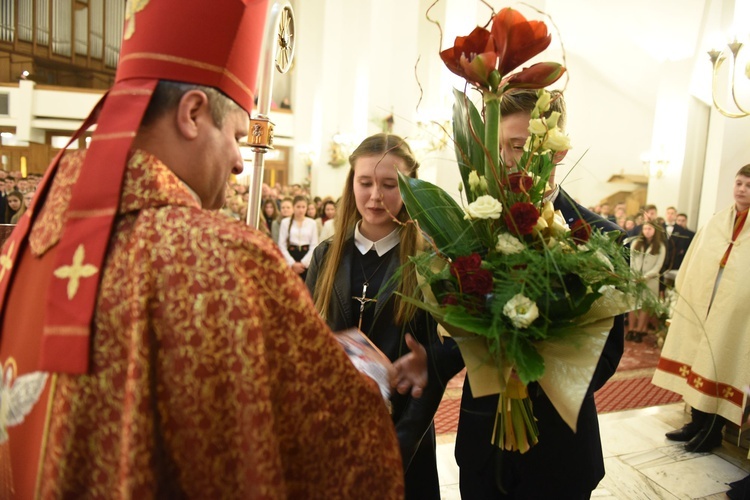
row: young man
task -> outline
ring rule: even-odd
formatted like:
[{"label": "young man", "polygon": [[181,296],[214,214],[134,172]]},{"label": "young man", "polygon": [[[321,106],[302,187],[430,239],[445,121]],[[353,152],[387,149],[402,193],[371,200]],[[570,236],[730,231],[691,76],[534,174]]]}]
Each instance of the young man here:
[{"label": "young man", "polygon": [[[468,380],[464,386],[455,452],[460,471],[460,486],[462,497],[475,500],[506,498],[588,498],[604,475],[604,468],[597,416],[593,393],[603,385],[615,371],[623,352],[623,318],[617,317],[606,344],[582,407],[575,432],[564,422],[538,384],[533,383],[528,386],[539,431],[539,443],[525,454],[503,451],[490,443],[499,396],[473,398]],[[530,114],[537,101],[536,91],[523,90],[504,95],[501,105],[501,155],[506,165],[513,166],[520,157],[527,137]],[[616,225],[576,203],[556,184],[553,171],[550,181],[555,208],[561,210],[569,224],[580,217],[604,231],[618,231]],[[560,93],[553,93],[552,110],[562,113],[557,126],[564,127],[565,107]],[[564,151],[555,158],[558,163],[565,155]]]},{"label": "young man", "polygon": [[401,458],[392,422],[377,386],[357,372],[316,312],[307,291],[289,269],[270,239],[213,211],[222,206],[227,179],[244,168],[238,144],[247,135],[267,1],[214,0],[209,10],[201,0],[142,1],[137,11],[129,11],[115,85],[96,108],[97,126],[89,150],[72,152],[53,164],[49,182],[38,187],[41,204],[21,221],[0,255],[2,402],[4,410],[0,430],[4,472],[0,477],[0,497],[35,498],[125,497],[130,498],[399,498],[403,493]]},{"label": "young man", "polygon": [[662,277],[660,280],[660,291],[663,292],[667,286],[673,285],[675,278],[695,234],[695,233],[677,224],[677,211],[675,207],[669,206],[665,212],[665,221],[664,225],[666,246],[667,250],[666,257],[660,273]]},{"label": "young man", "polygon": [[747,221],[750,204],[750,163],[739,169],[734,180],[733,193],[734,203],[714,215],[698,232],[681,266],[676,282],[677,299],[671,324],[653,379],[655,385],[679,393],[692,408],[692,420],[682,428],[665,434],[668,439],[686,443],[685,448],[688,452],[708,452],[721,445],[723,427],[727,421],[741,426],[748,399],[743,390],[750,378],[750,324],[747,320],[747,305],[750,301],[750,288],[746,285],[750,280],[750,225]]}]

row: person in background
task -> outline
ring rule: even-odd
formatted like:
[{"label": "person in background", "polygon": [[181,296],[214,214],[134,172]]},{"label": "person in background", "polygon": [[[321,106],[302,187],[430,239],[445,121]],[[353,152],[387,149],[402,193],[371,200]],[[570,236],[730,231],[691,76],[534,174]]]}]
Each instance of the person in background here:
[{"label": "person in background", "polygon": [[271,236],[275,243],[279,244],[279,239],[280,225],[282,220],[289,217],[293,216],[293,198],[285,197],[279,202],[279,214],[275,221],[272,223]]},{"label": "person in background", "polygon": [[396,280],[393,275],[419,250],[422,240],[414,224],[405,224],[409,217],[400,195],[398,184],[398,172],[414,177],[417,173],[418,164],[408,144],[398,136],[380,133],[366,138],[349,157],[350,169],[337,211],[335,237],[321,243],[314,252],[306,282],[319,312],[334,331],[355,327],[361,329],[390,360],[397,359],[412,341],[411,334],[421,343],[428,346],[429,383],[418,401],[409,395],[395,394],[391,397],[393,419],[401,447],[407,499],[440,499],[440,492],[435,452],[436,448],[433,418],[442,397],[447,379],[441,377],[436,368],[444,364],[442,355],[452,350],[459,352],[451,338],[441,345],[436,334],[436,325],[428,315],[401,299],[400,295],[413,296],[418,285],[414,268],[406,268]]},{"label": "person in background", "polygon": [[679,213],[676,217],[675,223],[680,226],[687,229],[688,227],[687,223],[688,219],[688,218],[687,214],[683,213]]},{"label": "person in background", "polygon": [[657,208],[654,204],[649,204],[644,206],[636,216],[635,219],[635,227],[627,232],[627,237],[633,237],[638,236],[644,223],[650,221],[655,222],[658,216],[657,212]]},{"label": "person in background", "polygon": [[[638,273],[647,284],[652,293],[658,297],[659,293],[659,280],[660,272],[666,256],[667,251],[661,226],[654,222],[648,221],[643,224],[640,235],[631,243],[630,262],[631,268]],[[642,309],[628,312],[629,318],[628,323],[629,329],[625,339],[640,342],[647,333],[650,317],[649,313]]]},{"label": "person in background", "polygon": [[[460,487],[462,498],[475,500],[508,498],[519,499],[563,498],[574,499],[588,498],[605,473],[597,415],[593,394],[614,374],[623,352],[623,315],[615,319],[581,408],[575,433],[564,421],[539,385],[532,382],[528,387],[540,436],[539,442],[524,454],[501,450],[491,442],[499,396],[473,397],[468,375],[464,384],[455,449],[455,456],[460,469]],[[537,102],[537,91],[523,89],[505,93],[501,102],[500,142],[502,159],[507,167],[513,168],[523,152],[523,146],[528,138],[531,113]],[[554,170],[549,182],[552,192],[548,195],[569,224],[581,218],[602,231],[620,231],[618,226],[574,202],[560,186],[555,184]],[[564,128],[566,116],[562,93],[553,90],[549,113],[560,112],[558,127]],[[555,154],[553,161],[558,163],[564,158],[566,151]]]},{"label": "person in background", "polygon": [[278,219],[279,215],[275,201],[269,198],[263,201],[262,204],[263,209],[262,211],[263,219],[263,223],[266,229],[267,233],[276,242],[278,238],[278,233],[274,239],[273,235],[273,223]]},{"label": "person in background", "polygon": [[707,452],[721,445],[723,428],[727,420],[741,426],[747,400],[742,391],[750,379],[750,323],[747,319],[747,306],[750,302],[750,224],[746,223],[750,204],[750,163],[739,169],[734,180],[733,191],[734,203],[716,214],[696,234],[679,270],[675,286],[677,300],[669,329],[653,379],[654,384],[682,395],[685,401],[692,408],[691,421],[681,428],[666,434],[667,439],[686,443],[685,448],[688,452]]},{"label": "person in background", "polygon": [[306,216],[309,218],[314,220],[316,224],[318,236],[319,236],[322,229],[322,222],[318,214],[318,209],[315,203],[308,200],[308,203]]},{"label": "person in background", "polygon": [[320,241],[324,241],[331,237],[335,234],[335,226],[336,206],[336,202],[329,200],[324,203],[323,208],[325,220],[320,235]]},{"label": "person in background", "polygon": [[660,281],[659,291],[663,297],[667,289],[672,287],[678,271],[680,267],[695,233],[677,224],[677,212],[676,208],[671,206],[666,209],[664,222],[665,240],[667,250],[666,257],[660,273],[662,277]]},{"label": "person in background", "polygon": [[17,224],[21,216],[22,216],[26,209],[24,202],[24,195],[19,191],[12,191],[6,195],[7,202],[7,206],[5,214],[5,224]]},{"label": "person in background", "polygon": [[354,368],[336,339],[317,314],[308,292],[282,259],[269,238],[216,212],[224,203],[224,187],[230,175],[243,171],[240,146],[247,132],[268,6],[266,1],[213,0],[209,10],[204,0],[159,0],[128,11],[114,86],[98,103],[90,119],[98,123],[89,148],[70,151],[49,168],[32,217],[23,217],[2,250],[3,270],[0,274],[3,457],[0,493],[1,498],[181,498],[211,499],[328,498],[400,498],[403,494],[401,460],[393,425],[377,385]]},{"label": "person in background", "polygon": [[323,224],[330,220],[334,218],[336,210],[336,202],[331,199],[332,198],[327,198],[322,202],[320,210],[320,217]]},{"label": "person in background", "polygon": [[1,222],[5,224],[5,216],[7,208],[7,193],[10,192],[6,190],[7,188],[6,179],[7,181],[8,175],[6,171],[0,170],[0,214]]},{"label": "person in background", "polygon": [[35,191],[28,191],[28,192],[24,194],[24,203],[27,208],[29,208],[30,207],[34,197]]},{"label": "person in background", "polygon": [[279,233],[279,245],[282,254],[287,263],[292,269],[304,282],[313,252],[318,243],[318,233],[317,226],[314,220],[306,216],[308,209],[308,200],[305,196],[297,195],[293,200],[293,217],[284,218],[281,222]]}]

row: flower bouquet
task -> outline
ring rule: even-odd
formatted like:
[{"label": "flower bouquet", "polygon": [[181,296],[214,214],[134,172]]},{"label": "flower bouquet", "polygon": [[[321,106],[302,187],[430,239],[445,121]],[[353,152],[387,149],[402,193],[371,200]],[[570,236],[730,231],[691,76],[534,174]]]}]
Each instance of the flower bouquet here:
[{"label": "flower bouquet", "polygon": [[[460,204],[440,188],[424,181],[400,176],[400,189],[408,212],[430,243],[430,250],[411,259],[420,278],[420,297],[403,297],[412,304],[430,312],[440,322],[442,332],[454,337],[463,355],[474,396],[501,394],[493,441],[503,449],[525,451],[537,442],[537,431],[526,385],[537,380],[566,422],[575,430],[578,414],[615,316],[632,308],[631,298],[643,292],[645,286],[632,279],[624,248],[617,241],[619,234],[603,234],[581,219],[569,227],[547,198],[556,152],[570,149],[568,138],[557,125],[559,113],[549,113],[551,94],[542,89],[556,81],[566,70],[558,63],[543,62],[513,73],[516,68],[545,49],[551,40],[544,22],[527,20],[516,10],[505,9],[493,16],[491,30],[478,27],[467,37],[457,37],[455,45],[439,54],[449,69],[464,78],[482,97],[479,111],[464,91],[454,90],[453,139],[462,182],[459,188],[465,197]],[[523,154],[511,172],[504,166],[499,153],[500,102],[506,92],[514,88],[540,89]]]}]

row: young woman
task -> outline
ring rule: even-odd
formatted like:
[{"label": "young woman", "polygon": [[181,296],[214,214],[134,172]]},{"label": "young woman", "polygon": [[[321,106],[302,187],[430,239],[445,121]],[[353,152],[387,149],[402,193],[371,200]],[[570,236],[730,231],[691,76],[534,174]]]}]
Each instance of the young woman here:
[{"label": "young woman", "polygon": [[6,196],[8,205],[6,209],[5,220],[5,224],[17,224],[20,218],[26,210],[26,206],[23,199],[23,194],[18,191],[13,191]]},{"label": "young woman", "polygon": [[307,217],[314,220],[316,224],[317,230],[319,236],[322,229],[322,222],[318,215],[318,210],[315,203],[308,200],[307,214],[306,212]]},{"label": "young woman", "polygon": [[409,219],[398,187],[398,172],[415,178],[418,165],[408,145],[398,135],[378,134],[364,140],[349,158],[350,169],[335,220],[335,233],[332,239],[322,242],[314,252],[306,282],[312,294],[317,308],[334,332],[357,326],[393,361],[406,352],[406,333],[410,333],[427,346],[429,381],[421,398],[415,401],[410,395],[394,394],[391,398],[392,414],[400,442],[404,464],[406,485],[406,498],[440,499],[435,453],[435,437],[432,419],[443,394],[445,381],[435,370],[442,364],[437,358],[443,356],[441,349],[455,348],[451,340],[442,346],[435,339],[435,325],[431,319],[401,299],[395,292],[412,297],[418,284],[414,269],[403,272],[398,280],[391,279],[399,268],[418,251],[421,240],[414,224],[402,224]]},{"label": "young woman", "polygon": [[272,235],[273,222],[277,220],[279,216],[279,212],[277,208],[276,202],[272,199],[269,198],[263,201],[262,207],[263,221],[269,235]]},{"label": "young woman", "polygon": [[293,199],[289,197],[284,197],[281,201],[279,205],[279,214],[276,219],[272,224],[271,231],[271,237],[275,243],[279,244],[279,239],[280,227],[281,221],[285,218],[291,217],[293,214]]},{"label": "young woman", "polygon": [[[631,244],[631,258],[630,262],[631,268],[640,273],[647,283],[652,292],[657,296],[659,292],[659,273],[665,259],[666,251],[662,227],[651,221],[643,223],[641,235]],[[650,318],[648,313],[643,309],[636,311],[630,311],[628,320],[629,330],[626,336],[626,340],[632,340],[636,342],[641,342],[647,331]]]},{"label": "young woman", "polygon": [[282,220],[280,225],[279,236],[279,246],[285,259],[292,269],[304,280],[311,260],[313,251],[318,243],[318,231],[315,221],[306,216],[309,201],[303,196],[296,196],[293,200],[293,216]]},{"label": "young woman", "polygon": [[323,207],[324,217],[322,218],[323,224],[319,239],[320,241],[324,241],[335,234],[336,202],[329,200],[323,203]]}]

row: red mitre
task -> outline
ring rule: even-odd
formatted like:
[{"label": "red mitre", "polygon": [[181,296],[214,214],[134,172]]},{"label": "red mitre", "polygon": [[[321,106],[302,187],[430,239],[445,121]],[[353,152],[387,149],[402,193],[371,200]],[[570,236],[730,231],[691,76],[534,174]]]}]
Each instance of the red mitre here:
[{"label": "red mitre", "polygon": [[[60,241],[50,252],[55,252],[53,269],[77,269],[83,272],[74,291],[68,285],[70,281],[50,274],[46,302],[39,370],[52,372],[87,373],[92,321],[104,259],[119,201],[122,183],[131,145],[158,80],[170,80],[218,88],[247,111],[251,110],[269,0],[134,0],[127,3],[124,32],[115,84],[100,101],[70,142],[92,125],[97,124],[84,164],[74,187],[65,225]],[[27,211],[6,243],[0,256],[0,304],[4,309],[15,279],[25,279],[14,274],[21,258],[33,258],[28,248],[28,234],[55,174],[63,150],[53,161],[39,187],[33,209]]]}]

